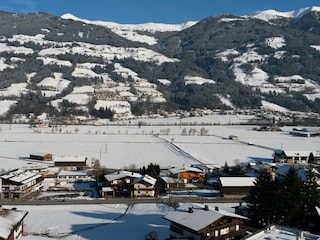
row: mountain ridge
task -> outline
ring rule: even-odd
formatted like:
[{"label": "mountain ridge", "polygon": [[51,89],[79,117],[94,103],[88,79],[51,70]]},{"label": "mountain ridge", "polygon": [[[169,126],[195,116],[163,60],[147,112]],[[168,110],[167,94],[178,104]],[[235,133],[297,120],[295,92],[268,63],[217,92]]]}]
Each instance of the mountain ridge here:
[{"label": "mountain ridge", "polygon": [[294,111],[311,112],[319,113],[320,108],[320,69],[318,62],[320,55],[319,26],[318,7],[311,7],[290,12],[292,18],[271,18],[267,21],[255,17],[227,15],[211,16],[200,21],[180,24],[119,24],[79,19],[69,14],[58,17],[43,13],[25,14],[0,13],[3,24],[0,31],[0,108],[9,110],[0,112],[3,119],[13,118],[18,115],[33,115],[37,117],[44,114],[58,119],[93,119],[97,118],[128,119],[144,114],[156,114],[164,116],[176,111],[190,111],[197,108],[204,109],[229,109],[260,108],[266,101]]}]

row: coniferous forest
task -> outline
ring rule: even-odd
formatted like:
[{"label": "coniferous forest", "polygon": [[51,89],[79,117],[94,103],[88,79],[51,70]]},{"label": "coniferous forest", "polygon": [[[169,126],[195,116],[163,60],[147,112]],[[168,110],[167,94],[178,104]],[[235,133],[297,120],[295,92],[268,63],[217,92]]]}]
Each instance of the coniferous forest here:
[{"label": "coniferous forest", "polygon": [[296,170],[292,166],[285,176],[281,178],[278,177],[274,178],[271,172],[264,170],[260,171],[255,183],[255,185],[251,190],[248,200],[250,204],[251,216],[251,222],[254,227],[265,227],[272,224],[279,224],[291,227],[306,229],[312,232],[319,233],[320,231],[320,223],[318,219],[316,208],[320,200],[320,192],[317,186],[316,179],[311,169],[308,170],[305,177],[307,179],[301,179]]}]

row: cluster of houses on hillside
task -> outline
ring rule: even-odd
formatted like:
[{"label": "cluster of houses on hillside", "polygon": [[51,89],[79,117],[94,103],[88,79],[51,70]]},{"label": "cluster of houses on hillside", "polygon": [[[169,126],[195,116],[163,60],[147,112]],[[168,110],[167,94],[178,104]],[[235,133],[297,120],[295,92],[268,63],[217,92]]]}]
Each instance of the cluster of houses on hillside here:
[{"label": "cluster of houses on hillside", "polygon": [[[219,190],[219,197],[238,199],[245,197],[255,183],[255,177],[259,170],[268,168],[275,175],[285,175],[291,166],[295,166],[301,179],[305,180],[306,167],[312,163],[314,173],[320,180],[320,175],[318,167],[320,162],[320,152],[274,150],[274,162],[259,162],[249,163],[243,167],[244,174],[237,176],[215,175],[214,172],[223,172],[208,166],[196,165],[163,169],[160,176],[154,177],[131,170],[119,170],[104,174],[105,181],[98,184],[94,175],[88,165],[88,158],[79,156],[67,157],[53,157],[51,153],[39,154],[30,154],[30,165],[22,169],[18,169],[4,173],[0,177],[0,199],[21,199],[31,197],[36,197],[38,193],[49,191],[50,187],[45,187],[43,183],[48,179],[53,179],[50,186],[56,190],[68,184],[87,183],[99,189],[99,198],[136,197],[154,197],[160,195],[159,185],[166,195],[173,191],[209,187]],[[233,213],[225,212],[218,208],[211,209],[207,206],[192,205],[188,208],[170,212],[165,218],[170,222],[170,233],[172,238],[215,239],[230,239],[246,236],[243,226],[247,218]],[[23,220],[28,213],[12,209],[0,209],[0,239],[15,239],[23,233]],[[207,176],[215,176],[211,182]],[[278,229],[278,225],[269,230]],[[315,238],[300,238],[304,239],[317,239]],[[264,236],[268,237],[267,231]],[[245,238],[249,239],[259,239],[257,238]],[[14,218],[14,223],[10,222]]]}]

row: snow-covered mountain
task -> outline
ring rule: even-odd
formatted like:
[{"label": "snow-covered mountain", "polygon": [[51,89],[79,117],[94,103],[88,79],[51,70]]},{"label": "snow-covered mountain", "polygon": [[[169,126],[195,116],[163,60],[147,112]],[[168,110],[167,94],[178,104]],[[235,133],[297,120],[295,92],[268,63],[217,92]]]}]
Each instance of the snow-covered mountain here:
[{"label": "snow-covered mountain", "polygon": [[0,113],[2,117],[11,118],[14,114],[37,116],[49,116],[57,119],[124,118],[133,118],[137,115],[146,114],[166,115],[179,109],[188,110],[197,108],[218,109],[258,108],[268,102],[290,110],[319,112],[320,85],[320,69],[318,64],[320,56],[320,7],[309,7],[288,12],[262,11],[252,16],[238,16],[226,15],[209,17],[201,21],[178,24],[147,23],[134,25],[81,19],[69,14],[58,17],[42,13],[30,14],[22,14],[0,13],[0,20],[3,24],[0,31]]},{"label": "snow-covered mountain", "polygon": [[281,18],[296,19],[298,19],[310,13],[315,12],[319,14],[320,14],[320,7],[312,6],[314,7],[308,7],[299,9],[294,11],[282,12],[277,11],[273,10],[267,10],[258,12],[252,17],[266,21],[273,20]]}]

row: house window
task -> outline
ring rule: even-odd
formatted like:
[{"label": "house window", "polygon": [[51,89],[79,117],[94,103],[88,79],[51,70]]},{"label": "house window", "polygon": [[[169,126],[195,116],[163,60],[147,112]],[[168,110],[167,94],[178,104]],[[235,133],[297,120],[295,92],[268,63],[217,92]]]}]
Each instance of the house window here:
[{"label": "house window", "polygon": [[220,230],[220,235],[225,235],[229,233],[229,228],[227,227]]},{"label": "house window", "polygon": [[217,230],[215,230],[215,232],[214,236],[217,237],[219,236],[219,231]]},{"label": "house window", "polygon": [[240,229],[240,227],[237,223],[236,227],[236,231],[239,231]]}]

